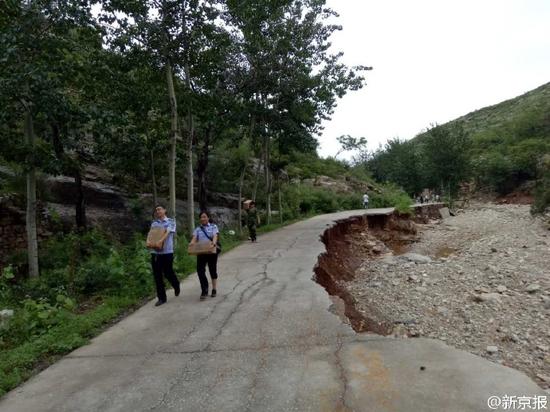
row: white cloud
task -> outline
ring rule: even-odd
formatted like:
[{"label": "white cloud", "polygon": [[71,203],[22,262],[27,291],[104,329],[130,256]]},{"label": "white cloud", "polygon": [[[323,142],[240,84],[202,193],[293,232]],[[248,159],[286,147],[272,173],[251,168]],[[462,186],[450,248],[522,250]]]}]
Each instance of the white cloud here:
[{"label": "white cloud", "polygon": [[343,134],[367,137],[371,151],[391,137],[411,138],[432,123],[444,123],[469,112],[516,96],[550,81],[550,0],[415,0],[328,0],[328,5],[340,14],[338,21],[344,29],[333,36],[333,49],[345,51],[344,60],[349,65],[361,64],[373,66],[374,70],[367,73],[367,86],[359,92],[351,92],[340,101],[331,121],[325,123],[325,131],[319,139],[321,144],[319,152],[322,156],[334,155],[338,148],[336,137]]}]

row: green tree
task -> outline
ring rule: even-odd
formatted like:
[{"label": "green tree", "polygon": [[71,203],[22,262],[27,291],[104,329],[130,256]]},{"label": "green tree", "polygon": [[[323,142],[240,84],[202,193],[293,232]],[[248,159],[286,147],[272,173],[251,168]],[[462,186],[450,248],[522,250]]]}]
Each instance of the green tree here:
[{"label": "green tree", "polygon": [[460,124],[455,124],[451,126],[436,126],[429,129],[420,142],[422,153],[422,164],[425,181],[430,187],[434,188],[438,187],[449,195],[454,196],[458,191],[460,183],[469,177],[470,171],[470,157],[469,152],[471,145],[471,141]]},{"label": "green tree", "polygon": [[228,0],[229,24],[239,30],[242,50],[248,73],[243,96],[248,105],[254,127],[253,135],[259,139],[264,172],[268,223],[270,219],[272,180],[270,170],[272,140],[277,144],[279,153],[288,153],[293,150],[313,151],[317,144],[314,135],[320,131],[321,121],[330,118],[338,98],[343,96],[347,91],[361,88],[365,82],[361,72],[367,68],[363,66],[349,68],[340,62],[341,54],[329,52],[331,35],[341,27],[327,23],[336,14],[327,7],[324,0],[292,1],[267,0],[244,2]]},{"label": "green tree", "polygon": [[357,138],[349,135],[343,135],[336,138],[341,147],[334,157],[337,158],[342,152],[353,151],[359,151],[359,158],[361,159],[365,157],[367,142],[367,138],[361,137]]},{"label": "green tree", "polygon": [[[29,272],[32,277],[39,276],[36,220],[36,172],[37,168],[55,172],[56,165],[49,161],[47,142],[48,136],[60,163],[57,168],[70,169],[77,182],[81,181],[77,155],[70,158],[62,150],[68,145],[75,146],[75,142],[82,140],[86,132],[87,117],[85,111],[80,106],[83,86],[89,79],[83,63],[88,56],[87,46],[95,41],[96,47],[101,44],[91,17],[89,1],[46,2],[40,1],[10,1],[5,6],[6,18],[1,18],[0,43],[2,61],[0,72],[2,91],[2,119],[6,119],[9,127],[1,129],[8,132],[24,130],[25,141],[23,162],[27,177],[27,230],[29,265]],[[82,201],[79,197],[76,204],[78,225],[85,226],[85,214]]]}]

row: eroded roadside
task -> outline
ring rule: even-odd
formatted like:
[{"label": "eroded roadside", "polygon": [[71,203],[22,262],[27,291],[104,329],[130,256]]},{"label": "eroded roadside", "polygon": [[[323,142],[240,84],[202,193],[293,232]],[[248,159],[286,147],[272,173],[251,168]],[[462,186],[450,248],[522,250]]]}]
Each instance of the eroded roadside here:
[{"label": "eroded roadside", "polygon": [[385,216],[355,217],[341,221],[324,233],[322,239],[328,251],[319,257],[319,263],[315,270],[317,280],[335,299],[335,307],[339,306],[355,330],[409,338],[421,336],[439,339],[451,345],[525,372],[547,389],[550,385],[550,234],[538,220],[530,217],[527,206],[482,204],[474,206],[462,214],[443,220],[434,220],[437,210],[425,210],[414,220],[424,223],[415,224],[406,216],[395,215]]}]

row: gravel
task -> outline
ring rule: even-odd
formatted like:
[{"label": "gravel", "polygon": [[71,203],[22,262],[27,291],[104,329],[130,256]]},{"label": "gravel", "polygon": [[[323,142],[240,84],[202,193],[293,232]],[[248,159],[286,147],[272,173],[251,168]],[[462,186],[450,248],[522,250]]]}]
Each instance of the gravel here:
[{"label": "gravel", "polygon": [[[550,233],[540,220],[529,216],[529,206],[519,205],[474,204],[462,214],[424,225],[418,225],[420,233],[419,240],[402,256],[393,256],[391,252],[380,254],[365,254],[363,263],[357,270],[355,279],[345,284],[356,300],[357,309],[367,312],[369,307],[375,308],[392,324],[398,323],[394,330],[394,335],[413,337],[421,336],[439,339],[453,346],[525,372],[544,388],[550,388],[550,360]],[[374,241],[363,236],[364,241]]]}]

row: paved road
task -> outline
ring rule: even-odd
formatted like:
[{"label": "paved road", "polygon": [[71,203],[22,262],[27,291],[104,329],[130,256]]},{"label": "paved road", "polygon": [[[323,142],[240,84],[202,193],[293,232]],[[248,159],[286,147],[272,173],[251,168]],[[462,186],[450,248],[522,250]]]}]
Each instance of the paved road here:
[{"label": "paved road", "polygon": [[[182,295],[177,298],[170,294],[168,304],[156,308],[150,303],[97,337],[88,345],[75,351],[0,400],[0,410],[14,412],[51,411],[312,411],[485,411],[487,398],[492,395],[532,395],[545,393],[523,374],[429,339],[396,339],[367,334],[359,335],[328,310],[332,303],[324,289],[311,280],[317,257],[324,249],[318,235],[335,220],[363,212],[356,211],[316,217],[262,236],[257,244],[247,244],[230,251],[221,258],[219,296],[204,302],[199,301],[200,292],[196,275],[183,281]],[[387,210],[372,210],[367,213],[387,213]]]}]

